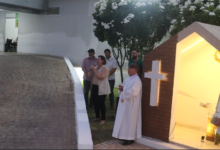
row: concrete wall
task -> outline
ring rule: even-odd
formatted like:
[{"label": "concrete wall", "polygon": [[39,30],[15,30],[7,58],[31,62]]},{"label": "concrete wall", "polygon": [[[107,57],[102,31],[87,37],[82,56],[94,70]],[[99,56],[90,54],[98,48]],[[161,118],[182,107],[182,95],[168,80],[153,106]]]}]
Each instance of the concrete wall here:
[{"label": "concrete wall", "polygon": [[8,19],[12,18],[16,18],[16,13],[12,12],[8,11],[10,12],[7,11],[4,11],[5,15],[5,18]]},{"label": "concrete wall", "polygon": [[[59,56],[64,57],[68,57],[71,61],[75,67],[80,67],[82,62],[83,58],[87,57],[87,50],[91,48],[95,49],[96,53],[96,56],[100,55],[104,55],[103,51],[107,48],[110,48],[107,42],[102,43],[97,40],[93,33],[93,29],[92,25],[93,19],[92,15],[93,11],[94,3],[99,0],[49,0],[49,7],[60,7],[60,15],[36,15],[23,13],[19,13],[19,39],[18,52],[26,53],[30,53],[45,54]],[[19,2],[16,0],[0,0],[0,2],[33,8],[39,9],[42,5],[46,2],[42,0],[19,0]],[[120,73],[118,70],[116,73],[116,86],[121,85]],[[126,70],[128,64],[126,60],[124,67]],[[127,77],[127,71],[125,70],[124,79]],[[4,25],[4,23],[0,25]],[[4,41],[4,39],[1,40]]]},{"label": "concrete wall", "polygon": [[70,59],[74,66],[81,66],[83,58],[87,57],[87,50],[93,47],[96,51],[96,55],[103,54],[103,50],[110,47],[105,43],[98,42],[97,38],[94,36],[92,28],[93,17],[92,16],[94,3],[97,1],[95,0],[49,0],[49,7],[60,7],[60,15],[37,15],[21,13],[19,15],[19,41],[18,52],[29,53],[33,53],[54,55],[58,56],[67,57]]},{"label": "concrete wall", "polygon": [[72,80],[74,86],[74,90],[75,108],[76,124],[77,142],[77,148],[80,149],[93,149],[93,143],[92,138],[91,131],[89,123],[88,116],[86,108],[85,102],[82,85],[80,81],[76,71],[68,58],[64,58],[66,62],[71,74]]},{"label": "concrete wall", "polygon": [[[94,4],[97,0],[50,0],[49,3],[49,7],[60,7],[60,15],[38,15],[22,13],[19,13],[19,37],[18,52],[27,53],[45,54],[59,56],[64,57],[68,57],[71,61],[75,67],[80,67],[84,58],[88,56],[87,50],[91,48],[95,49],[96,53],[96,56],[100,55],[104,55],[104,49],[111,47],[105,42],[103,43],[98,41],[98,39],[94,36],[92,23],[94,18],[92,16]],[[120,74],[121,73],[117,72],[116,87],[121,83]],[[127,77],[127,71],[123,71],[125,72],[125,77]],[[127,68],[127,63],[125,63],[124,68]]]},{"label": "concrete wall", "polygon": [[47,9],[47,1],[45,0],[0,0],[0,3],[5,4],[12,5],[20,7],[24,7],[32,9],[44,10]]},{"label": "concrete wall", "polygon": [[4,46],[5,42],[4,38],[5,28],[5,14],[2,12],[0,12],[0,51],[4,51]]}]

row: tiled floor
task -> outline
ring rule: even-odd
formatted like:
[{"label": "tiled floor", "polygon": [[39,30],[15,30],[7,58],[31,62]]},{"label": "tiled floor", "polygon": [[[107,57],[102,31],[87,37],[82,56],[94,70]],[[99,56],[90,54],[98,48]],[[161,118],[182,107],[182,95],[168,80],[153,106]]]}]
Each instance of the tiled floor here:
[{"label": "tiled floor", "polygon": [[73,92],[73,87],[69,71],[63,58],[35,55],[20,55],[9,53],[0,53],[0,121],[0,149],[77,149],[77,137],[75,127],[75,106]]},{"label": "tiled floor", "polygon": [[201,149],[220,149],[220,145],[214,145],[214,143],[209,141],[201,142],[201,136],[205,136],[207,134],[204,132],[200,131],[184,127],[183,127],[176,125],[174,132],[175,132],[174,137],[175,138],[170,141],[173,142],[178,143],[180,144],[189,146],[194,148]]},{"label": "tiled floor", "polygon": [[103,142],[105,143],[98,144],[94,146],[94,149],[134,149],[132,150],[137,149],[153,149],[151,148],[150,148],[144,145],[136,143],[134,143],[130,145],[124,146],[122,145],[122,141],[114,140],[110,140],[112,141]]}]

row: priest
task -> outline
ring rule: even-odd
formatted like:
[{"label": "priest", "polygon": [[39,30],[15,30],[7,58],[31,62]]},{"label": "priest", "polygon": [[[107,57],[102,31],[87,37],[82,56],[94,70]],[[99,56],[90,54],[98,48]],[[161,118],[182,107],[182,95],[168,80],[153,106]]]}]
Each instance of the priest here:
[{"label": "priest", "polygon": [[128,71],[129,77],[124,81],[122,85],[119,85],[119,91],[120,97],[116,115],[116,119],[115,122],[112,136],[122,141],[125,141],[121,144],[124,145],[128,145],[133,143],[135,139],[141,137],[141,123],[142,125],[141,118],[142,120],[141,113],[141,106],[142,88],[142,84],[140,79],[137,73],[138,73],[139,67],[137,64],[134,63],[129,65]]},{"label": "priest", "polygon": [[212,123],[217,126],[218,126],[217,133],[220,134],[220,93],[219,96],[218,102],[216,107],[216,111],[214,115],[213,116],[214,121],[213,119],[212,122]]}]

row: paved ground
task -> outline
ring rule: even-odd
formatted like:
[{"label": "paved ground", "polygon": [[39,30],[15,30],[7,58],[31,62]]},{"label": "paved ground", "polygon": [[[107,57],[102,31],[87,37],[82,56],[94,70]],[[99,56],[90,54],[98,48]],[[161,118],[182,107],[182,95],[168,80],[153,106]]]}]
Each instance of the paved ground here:
[{"label": "paved ground", "polygon": [[94,146],[94,149],[134,149],[132,150],[139,149],[153,149],[151,148],[150,148],[144,145],[136,143],[134,143],[130,145],[124,146],[122,145],[122,141],[116,140],[110,140],[112,141],[103,142],[105,143],[98,144]]},{"label": "paved ground", "polygon": [[76,149],[76,139],[75,124],[74,111],[73,88],[70,79],[70,74],[64,60],[61,58],[50,57],[34,55],[25,55],[15,56],[11,55],[7,56],[1,55],[0,58],[0,129],[0,149]]}]

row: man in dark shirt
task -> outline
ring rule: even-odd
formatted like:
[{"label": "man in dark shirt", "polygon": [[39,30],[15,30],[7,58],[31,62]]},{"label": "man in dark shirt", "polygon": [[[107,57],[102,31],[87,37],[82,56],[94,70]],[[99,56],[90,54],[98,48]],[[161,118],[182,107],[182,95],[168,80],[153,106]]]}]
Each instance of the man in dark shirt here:
[{"label": "man in dark shirt", "polygon": [[131,60],[130,58],[128,66],[133,63],[137,63],[139,66],[139,70],[138,74],[141,79],[142,75],[142,71],[143,65],[143,60],[139,58],[139,54],[137,50],[132,50],[131,56]]}]

